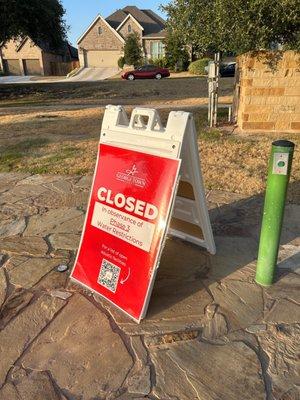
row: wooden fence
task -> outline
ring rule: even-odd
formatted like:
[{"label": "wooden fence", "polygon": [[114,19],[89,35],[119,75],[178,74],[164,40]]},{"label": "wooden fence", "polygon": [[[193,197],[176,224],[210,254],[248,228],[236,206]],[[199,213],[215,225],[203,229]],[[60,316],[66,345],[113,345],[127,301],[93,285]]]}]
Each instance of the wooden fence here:
[{"label": "wooden fence", "polygon": [[76,68],[77,68],[81,65],[79,65],[79,61],[72,61],[68,62],[50,62],[51,75],[58,76],[64,76]]}]

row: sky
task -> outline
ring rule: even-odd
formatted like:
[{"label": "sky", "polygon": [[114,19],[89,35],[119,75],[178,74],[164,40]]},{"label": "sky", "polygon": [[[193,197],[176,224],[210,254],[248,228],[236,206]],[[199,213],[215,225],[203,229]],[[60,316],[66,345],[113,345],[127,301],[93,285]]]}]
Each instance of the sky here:
[{"label": "sky", "polygon": [[94,0],[62,0],[62,3],[66,11],[65,17],[67,25],[69,25],[68,38],[71,44],[77,47],[76,43],[78,39],[96,17],[99,14],[106,17],[115,11],[128,5],[133,5],[143,9],[151,9],[163,17],[166,17],[159,9],[160,4],[168,4],[171,0],[139,0],[135,1],[129,0],[110,0],[106,1]]}]

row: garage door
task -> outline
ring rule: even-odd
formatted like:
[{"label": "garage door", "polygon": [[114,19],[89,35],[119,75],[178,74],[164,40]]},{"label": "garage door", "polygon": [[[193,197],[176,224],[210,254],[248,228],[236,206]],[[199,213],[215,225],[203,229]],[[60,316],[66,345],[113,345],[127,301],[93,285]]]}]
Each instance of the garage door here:
[{"label": "garage door", "polygon": [[41,75],[42,73],[40,65],[40,61],[37,59],[25,59],[24,61],[23,59],[25,75]]},{"label": "garage door", "polygon": [[92,51],[87,51],[86,56],[86,67],[117,67],[118,63],[118,59],[123,55],[120,51],[98,51],[90,50]]},{"label": "garage door", "polygon": [[4,66],[4,70],[6,74],[13,75],[22,75],[21,69],[20,67],[20,63],[18,59],[4,59],[3,62]]}]

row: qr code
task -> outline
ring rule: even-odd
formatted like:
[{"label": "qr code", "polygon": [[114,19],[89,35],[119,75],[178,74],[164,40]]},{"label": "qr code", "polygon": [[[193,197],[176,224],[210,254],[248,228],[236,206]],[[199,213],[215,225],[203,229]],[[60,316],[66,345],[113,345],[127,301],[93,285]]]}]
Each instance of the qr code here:
[{"label": "qr code", "polygon": [[101,285],[105,287],[114,293],[116,292],[116,290],[120,273],[120,268],[112,263],[108,261],[105,259],[103,259],[101,265],[99,274],[97,282]]}]

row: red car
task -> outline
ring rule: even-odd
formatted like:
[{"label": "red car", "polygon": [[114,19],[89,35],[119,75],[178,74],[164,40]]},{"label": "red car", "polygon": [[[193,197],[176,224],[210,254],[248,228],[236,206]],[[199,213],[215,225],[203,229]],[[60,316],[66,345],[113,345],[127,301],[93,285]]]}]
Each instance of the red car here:
[{"label": "red car", "polygon": [[170,71],[166,68],[162,68],[152,65],[145,65],[143,66],[137,68],[137,69],[125,72],[121,75],[122,79],[132,80],[137,79],[161,79],[161,78],[170,76]]}]

